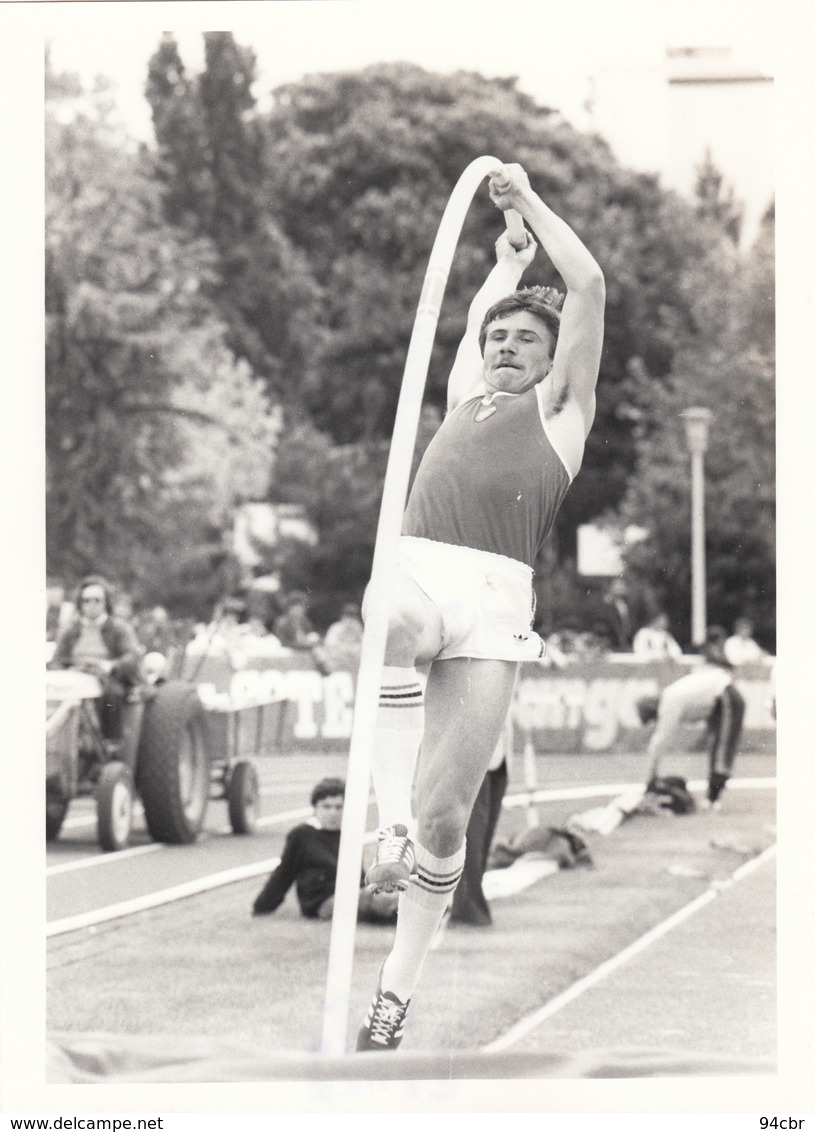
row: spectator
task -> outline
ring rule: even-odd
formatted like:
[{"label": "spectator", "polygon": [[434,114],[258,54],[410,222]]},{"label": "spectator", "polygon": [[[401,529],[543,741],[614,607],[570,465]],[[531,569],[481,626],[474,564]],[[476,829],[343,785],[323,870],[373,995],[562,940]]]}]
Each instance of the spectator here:
[{"label": "spectator", "polygon": [[271,569],[268,573],[256,576],[252,580],[249,585],[247,595],[247,609],[250,615],[256,614],[262,618],[268,627],[272,626],[277,617],[284,613],[284,608],[282,586],[279,572]]},{"label": "spectator", "polygon": [[233,650],[240,649],[242,632],[241,621],[244,611],[244,604],[238,599],[229,597],[223,600],[215,608],[212,619],[208,625],[196,624],[192,638],[186,646],[186,653],[191,656],[231,657]]},{"label": "spectator", "polygon": [[666,613],[660,612],[655,615],[647,625],[640,628],[634,636],[633,645],[633,653],[640,658],[650,660],[675,659],[682,656],[682,649],[669,631],[669,619]]},{"label": "spectator", "polygon": [[102,695],[99,708],[101,726],[105,737],[114,741],[121,740],[121,706],[128,689],[138,681],[142,650],[134,630],[128,622],[114,616],[111,590],[105,579],[97,575],[89,575],[78,586],[76,601],[77,615],[60,635],[49,666],[55,668],[74,668],[97,675],[102,685]]},{"label": "spectator", "polygon": [[315,629],[308,616],[306,595],[296,590],[289,597],[286,604],[286,612],[274,622],[274,633],[284,647],[297,651],[309,652],[316,668],[324,675],[328,675],[331,670],[320,635]]},{"label": "spectator", "polygon": [[320,638],[308,616],[306,595],[298,590],[290,594],[286,602],[286,611],[274,621],[273,631],[284,647],[302,650],[310,650],[320,644]]},{"label": "spectator", "polygon": [[546,646],[543,654],[538,662],[544,667],[564,668],[575,658],[571,655],[573,646],[572,631],[567,629],[562,631],[552,633],[546,639]]},{"label": "spectator", "polygon": [[269,629],[262,617],[258,615],[249,615],[247,619],[240,627],[242,635],[257,638],[265,638],[271,636]]},{"label": "spectator", "polygon": [[71,602],[66,601],[64,582],[60,578],[48,577],[46,584],[46,640],[55,642],[63,630],[75,614],[75,609]]},{"label": "spectator", "polygon": [[612,650],[619,652],[631,652],[633,626],[629,603],[627,586],[622,578],[613,578],[609,585],[598,608],[594,614],[594,622],[603,624]]},{"label": "spectator", "polygon": [[595,660],[604,658],[611,652],[615,651],[613,642],[610,636],[607,624],[603,622],[595,622],[589,630],[581,634],[581,645],[584,659],[590,659]]},{"label": "spectator", "polygon": [[173,630],[167,610],[161,606],[154,606],[139,619],[137,630],[140,639],[147,652],[155,651],[168,655],[173,642]]},{"label": "spectator", "polygon": [[228,639],[233,639],[240,636],[242,631],[241,627],[245,619],[246,607],[243,601],[234,597],[226,597],[216,609],[214,620],[217,624],[219,632]]},{"label": "spectator", "polygon": [[125,622],[135,627],[135,609],[133,596],[124,591],[117,591],[112,598],[112,606],[111,613],[113,617]]},{"label": "spectator", "polygon": [[762,660],[766,654],[752,636],[754,629],[753,622],[748,618],[742,617],[735,621],[733,634],[724,642],[724,649],[725,655],[730,664],[737,666]]},{"label": "spectator", "polygon": [[353,603],[346,603],[342,608],[340,618],[327,629],[324,641],[324,655],[331,670],[356,673],[359,667],[363,634],[363,626],[359,606]]},{"label": "spectator", "polygon": [[[295,827],[287,835],[279,865],[272,873],[253,904],[253,915],[271,914],[282,904],[289,889],[294,884],[302,915],[313,919],[328,920],[332,919],[345,789],[343,779],[327,778],[317,783],[311,794],[312,819]],[[391,924],[395,922],[398,898],[396,894],[372,894],[363,886],[361,876],[357,919],[363,922]]]},{"label": "spectator", "polygon": [[567,665],[576,663],[579,659],[579,636],[578,631],[573,625],[568,625],[553,633],[546,641],[546,650],[541,660],[545,663],[548,655],[549,663],[555,667],[563,667]]},{"label": "spectator", "polygon": [[246,621],[239,626],[241,647],[248,658],[280,654],[284,651],[281,643],[275,635],[271,633],[262,617],[256,614],[250,614]]}]

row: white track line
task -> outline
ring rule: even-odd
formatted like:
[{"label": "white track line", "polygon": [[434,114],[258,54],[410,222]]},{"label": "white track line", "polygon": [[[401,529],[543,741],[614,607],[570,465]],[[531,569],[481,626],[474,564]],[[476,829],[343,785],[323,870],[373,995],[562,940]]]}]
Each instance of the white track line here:
[{"label": "white track line", "polygon": [[[62,874],[100,865],[120,863],[132,857],[169,848],[169,844],[154,842],[147,845],[128,848],[109,853],[97,854],[74,861],[48,867],[46,871],[46,877]],[[281,812],[257,820],[257,827],[262,828],[278,823],[300,820],[311,815],[312,808],[298,808],[300,809]],[[232,834],[231,826],[225,826],[214,832],[218,834]]]},{"label": "white track line", "polygon": [[[131,915],[260,875],[277,867],[280,861],[278,856],[205,876],[165,889],[84,913],[46,924],[46,938],[65,934]],[[366,834],[364,845],[377,840],[377,831]]]},{"label": "white track line", "polygon": [[161,843],[151,843],[146,845],[128,848],[109,853],[107,852],[61,864],[50,866],[46,869],[46,877],[49,877],[100,865],[120,862],[125,859],[150,853],[165,848]]},{"label": "white track line", "polygon": [[732,886],[776,855],[776,846],[772,845],[756,857],[743,864],[726,880],[714,882],[705,892],[649,931],[614,957],[603,962],[588,975],[582,978],[542,1007],[517,1023],[507,1032],[482,1048],[482,1052],[500,1052],[512,1046],[586,991],[597,984],[712,901],[724,890]]},{"label": "white track line", "polygon": [[46,937],[50,938],[134,914],[195,895],[269,871],[279,865],[280,857],[275,857],[217,873],[105,907],[49,923],[46,927]]},{"label": "white track line", "polygon": [[[552,801],[587,799],[602,797],[612,797],[637,790],[645,790],[644,782],[601,785],[594,785],[553,789],[544,789],[506,795],[502,804],[508,808]],[[727,790],[752,789],[774,789],[777,784],[776,777],[731,779],[728,783]],[[687,786],[690,791],[705,791],[708,784],[706,779],[688,781]]]}]

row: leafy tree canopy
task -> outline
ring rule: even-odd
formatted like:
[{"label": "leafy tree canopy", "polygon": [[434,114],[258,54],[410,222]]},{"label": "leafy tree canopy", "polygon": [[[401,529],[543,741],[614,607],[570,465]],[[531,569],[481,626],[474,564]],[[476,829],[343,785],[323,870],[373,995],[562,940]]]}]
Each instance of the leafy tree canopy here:
[{"label": "leafy tree canopy", "polygon": [[[69,82],[52,84],[47,118],[46,219],[46,411],[48,569],[69,579],[88,569],[103,569],[127,587],[149,588],[151,572],[160,570],[163,582],[185,550],[178,542],[178,515],[196,494],[201,502],[198,526],[187,524],[188,538],[199,539],[207,525],[223,526],[235,495],[266,493],[277,423],[262,393],[225,345],[223,324],[202,290],[216,278],[212,245],[164,221],[159,190],[148,163],[120,145],[103,101],[65,102],[77,93]],[[232,437],[232,453],[217,443],[226,434]]]},{"label": "leafy tree canopy", "polygon": [[708,261],[687,277],[695,313],[694,332],[679,342],[669,380],[661,386],[654,385],[647,433],[644,429],[637,442],[638,464],[616,518],[623,524],[632,522],[649,530],[648,538],[634,547],[627,556],[627,572],[651,593],[654,604],[668,612],[682,640],[689,640],[690,548],[690,484],[689,459],[680,412],[694,405],[709,408],[712,414],[705,464],[707,588],[708,621],[730,627],[740,614],[753,618],[761,642],[772,651],[775,643],[775,423],[772,316],[772,219],[770,215],[747,262],[725,254],[726,244],[713,245]]},{"label": "leafy tree canopy", "polygon": [[227,325],[227,344],[237,356],[246,359],[276,400],[292,401],[292,375],[303,371],[314,344],[315,321],[311,313],[316,296],[307,250],[298,251],[282,232],[269,196],[269,175],[266,136],[254,106],[255,58],[251,49],[238,46],[229,32],[205,33],[205,70],[199,75],[188,75],[171,34],[167,32],[150,61],[145,93],[151,108],[158,148],[156,173],[164,189],[164,215],[168,221],[209,240],[217,253],[217,279],[205,282],[205,288]]}]

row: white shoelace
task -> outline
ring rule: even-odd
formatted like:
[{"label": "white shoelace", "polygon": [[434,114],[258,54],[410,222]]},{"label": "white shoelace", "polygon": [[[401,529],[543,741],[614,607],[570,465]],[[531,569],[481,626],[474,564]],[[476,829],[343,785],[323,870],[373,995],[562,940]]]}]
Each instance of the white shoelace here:
[{"label": "white shoelace", "polygon": [[376,1004],[371,1021],[370,1028],[372,1040],[390,1040],[395,1034],[404,1018],[407,1007],[381,997]]}]

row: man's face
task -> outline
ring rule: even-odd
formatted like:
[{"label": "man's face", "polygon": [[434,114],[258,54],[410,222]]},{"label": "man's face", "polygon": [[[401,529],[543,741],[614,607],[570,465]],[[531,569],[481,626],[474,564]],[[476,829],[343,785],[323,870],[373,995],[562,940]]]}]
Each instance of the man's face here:
[{"label": "man's face", "polygon": [[550,331],[542,319],[527,311],[518,311],[504,318],[497,319],[488,326],[484,349],[484,376],[488,392],[500,391],[514,393],[522,393],[542,381],[551,370],[553,340]]},{"label": "man's face", "polygon": [[314,814],[322,828],[328,830],[339,830],[341,826],[344,798],[341,794],[319,800],[314,807]]},{"label": "man's face", "polygon": [[92,618],[99,618],[105,611],[105,596],[104,591],[101,586],[95,585],[89,585],[83,589],[79,597],[80,613],[84,616]]}]

